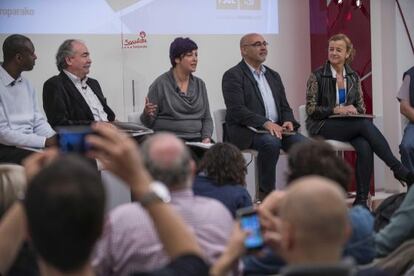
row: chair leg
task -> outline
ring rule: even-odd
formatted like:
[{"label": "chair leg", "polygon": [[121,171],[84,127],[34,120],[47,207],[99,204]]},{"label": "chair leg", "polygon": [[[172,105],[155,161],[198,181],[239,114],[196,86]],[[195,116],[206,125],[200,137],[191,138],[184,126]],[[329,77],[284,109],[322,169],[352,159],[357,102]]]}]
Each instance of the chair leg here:
[{"label": "chair leg", "polygon": [[254,170],[255,188],[255,195],[254,202],[256,202],[260,200],[259,193],[260,189],[259,176],[259,170],[258,166],[257,157],[256,155],[252,155],[253,160],[254,164]]}]

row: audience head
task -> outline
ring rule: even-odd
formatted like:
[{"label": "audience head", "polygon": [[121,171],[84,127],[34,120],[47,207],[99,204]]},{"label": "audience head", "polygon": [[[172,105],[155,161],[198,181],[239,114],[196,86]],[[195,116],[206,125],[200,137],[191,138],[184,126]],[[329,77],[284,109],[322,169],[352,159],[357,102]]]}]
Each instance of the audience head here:
[{"label": "audience head", "polygon": [[281,204],[280,212],[281,224],[280,230],[281,236],[281,254],[289,264],[321,263],[338,262],[341,258],[343,246],[348,238],[349,232],[349,228],[346,202],[344,193],[335,182],[318,176],[309,176],[294,181],[288,190],[284,199]]},{"label": "audience head", "polygon": [[63,42],[60,46],[56,55],[56,64],[59,71],[66,70],[73,74],[82,79],[89,73],[91,63],[90,55],[85,43],[80,40],[74,39],[68,39]]},{"label": "audience head", "polygon": [[166,185],[170,190],[188,188],[191,184],[195,166],[188,149],[181,140],[174,135],[169,133],[159,133],[147,139],[142,146],[142,155],[144,163],[149,172],[154,179],[160,181]]},{"label": "audience head", "polygon": [[340,33],[332,36],[328,41],[328,46],[329,44],[328,51],[328,57],[332,64],[333,60],[331,62],[331,49],[333,52],[333,48],[336,47],[342,48],[346,52],[342,53],[344,56],[344,63],[349,64],[351,63],[355,55],[356,51],[353,47],[353,45],[351,41],[347,35]]},{"label": "audience head", "polygon": [[211,178],[220,185],[231,184],[235,185],[240,184],[245,185],[245,176],[247,172],[245,161],[243,156],[241,152],[238,148],[231,144],[227,143],[217,143],[208,150],[205,154],[200,163],[199,167],[199,171],[203,172],[210,178]]},{"label": "audience head", "polygon": [[243,36],[240,41],[240,46],[241,54],[244,59],[249,65],[253,66],[258,66],[262,64],[266,59],[268,51],[267,48],[268,43],[265,40],[262,35],[255,33],[250,33]]},{"label": "audience head", "polygon": [[7,37],[4,42],[2,47],[4,60],[4,64],[8,64],[12,63],[16,64],[20,71],[28,71],[32,70],[35,64],[37,57],[34,52],[35,52],[34,45],[28,37],[18,34],[14,34]]},{"label": "audience head", "polygon": [[26,184],[26,179],[25,172],[23,167],[19,165],[7,164],[1,164],[0,167],[0,218],[4,214],[13,203],[13,202],[19,198],[22,198],[25,192]]},{"label": "audience head", "polygon": [[171,64],[173,68],[176,67],[177,63],[177,59],[182,60],[186,54],[191,53],[195,50],[199,49],[198,48],[197,44],[192,40],[188,38],[179,37],[174,39],[174,40],[170,45],[169,55]]},{"label": "audience head", "polygon": [[101,233],[103,225],[105,202],[105,192],[101,180],[99,172],[81,157],[68,155],[57,160],[40,171],[29,183],[26,196],[25,207],[27,215],[29,232],[34,246],[44,264],[66,273],[76,271],[88,264],[89,258],[94,245]]},{"label": "audience head", "polygon": [[325,177],[336,182],[346,191],[351,178],[351,168],[344,160],[336,155],[336,153],[330,145],[322,140],[316,140],[303,143],[299,143],[295,145],[290,149],[288,157],[288,163],[289,171],[287,175],[287,182],[289,183],[301,177],[311,175],[317,175]]}]

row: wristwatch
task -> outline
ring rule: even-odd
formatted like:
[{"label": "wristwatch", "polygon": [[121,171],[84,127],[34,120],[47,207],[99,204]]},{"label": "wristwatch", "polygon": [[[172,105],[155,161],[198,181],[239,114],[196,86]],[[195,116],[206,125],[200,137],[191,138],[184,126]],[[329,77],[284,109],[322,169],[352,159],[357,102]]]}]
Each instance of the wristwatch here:
[{"label": "wristwatch", "polygon": [[150,191],[139,198],[138,201],[144,208],[155,202],[160,202],[169,203],[171,199],[169,191],[166,186],[162,183],[158,181],[153,181],[150,185]]}]

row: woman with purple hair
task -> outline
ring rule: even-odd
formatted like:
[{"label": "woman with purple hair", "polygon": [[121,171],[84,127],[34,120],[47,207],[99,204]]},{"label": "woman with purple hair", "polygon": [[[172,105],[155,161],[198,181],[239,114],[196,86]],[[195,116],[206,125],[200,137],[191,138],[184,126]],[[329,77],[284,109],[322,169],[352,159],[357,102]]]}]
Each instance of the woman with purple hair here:
[{"label": "woman with purple hair", "polygon": [[148,95],[145,100],[145,107],[140,120],[148,127],[156,131],[167,131],[172,132],[185,141],[210,143],[213,130],[213,123],[210,113],[206,87],[204,81],[192,74],[196,69],[198,61],[198,47],[196,43],[189,38],[178,37],[171,43],[170,48],[169,55],[172,67],[170,70],[160,76],[153,82],[149,88]]}]

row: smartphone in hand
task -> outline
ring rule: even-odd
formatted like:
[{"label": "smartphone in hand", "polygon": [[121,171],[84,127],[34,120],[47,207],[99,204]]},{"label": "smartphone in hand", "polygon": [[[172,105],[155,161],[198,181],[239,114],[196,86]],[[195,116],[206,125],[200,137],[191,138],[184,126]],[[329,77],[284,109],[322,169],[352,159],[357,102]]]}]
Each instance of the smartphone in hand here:
[{"label": "smartphone in hand", "polygon": [[249,233],[244,242],[245,248],[249,251],[255,251],[261,249],[264,245],[264,240],[262,235],[262,231],[259,216],[256,210],[252,207],[242,208],[237,210],[237,215],[240,221],[241,228]]},{"label": "smartphone in hand", "polygon": [[66,153],[73,153],[84,154],[90,149],[90,145],[86,141],[85,139],[87,135],[92,133],[92,130],[90,126],[61,126],[56,128],[57,132],[57,136],[58,146],[61,152]]}]

